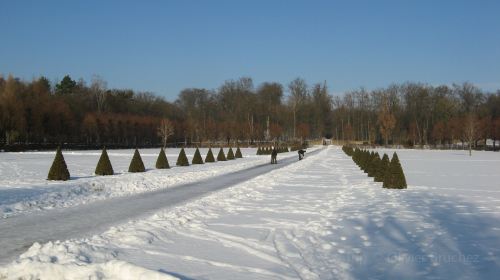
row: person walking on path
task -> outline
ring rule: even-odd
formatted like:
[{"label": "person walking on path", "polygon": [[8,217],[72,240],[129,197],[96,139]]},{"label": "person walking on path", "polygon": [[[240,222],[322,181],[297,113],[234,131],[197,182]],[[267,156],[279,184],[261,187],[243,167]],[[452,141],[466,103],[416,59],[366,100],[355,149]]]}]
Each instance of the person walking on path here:
[{"label": "person walking on path", "polygon": [[304,155],[306,151],[302,149],[301,148],[298,152],[299,158],[299,160],[302,160],[304,157]]},{"label": "person walking on path", "polygon": [[271,154],[271,164],[277,164],[277,152],[276,147],[274,147]]}]

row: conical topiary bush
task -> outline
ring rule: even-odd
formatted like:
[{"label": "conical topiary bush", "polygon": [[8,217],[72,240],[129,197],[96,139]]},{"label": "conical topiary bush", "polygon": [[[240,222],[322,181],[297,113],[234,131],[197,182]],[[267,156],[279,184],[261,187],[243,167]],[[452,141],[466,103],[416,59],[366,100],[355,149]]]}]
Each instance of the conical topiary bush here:
[{"label": "conical topiary bush", "polygon": [[257,155],[261,155],[262,153],[261,147],[259,146],[257,150],[257,154],[256,152]]},{"label": "conical topiary bush", "polygon": [[397,176],[398,182],[397,180],[397,185],[399,189],[403,189],[407,188],[407,185],[405,176],[400,162],[398,157],[396,153],[394,153],[393,159],[395,162],[398,173],[398,178]]},{"label": "conical topiary bush", "polygon": [[221,147],[218,154],[217,159],[217,161],[226,161],[226,158],[222,147]]},{"label": "conical topiary bush", "polygon": [[383,182],[384,180],[385,173],[388,167],[390,162],[388,157],[387,154],[384,153],[383,157],[382,158],[379,162],[378,166],[376,168],[374,176],[374,181],[377,182]]},{"label": "conical topiary bush", "polygon": [[168,169],[170,168],[168,160],[165,153],[164,148],[161,148],[161,149],[156,162],[156,165],[155,165],[157,169]]},{"label": "conical topiary bush", "polygon": [[103,176],[104,175],[113,175],[114,173],[106,148],[104,147],[103,149],[100,157],[95,170],[95,174]]},{"label": "conical topiary bush", "polygon": [[230,147],[228,152],[227,155],[227,160],[234,160],[235,158],[234,152],[233,151],[231,147]]},{"label": "conical topiary bush", "polygon": [[58,147],[56,153],[56,155],[49,171],[48,175],[47,180],[54,180],[65,181],[70,179],[70,175],[66,164],[60,147]]},{"label": "conical topiary bush", "polygon": [[184,148],[182,148],[179,154],[176,164],[178,166],[189,166],[189,162],[187,158],[186,154],[184,150]]},{"label": "conical topiary bush", "polygon": [[196,148],[196,150],[192,160],[192,164],[204,164],[204,163],[198,148]]},{"label": "conical topiary bush", "polygon": [[241,151],[239,147],[238,146],[235,154],[235,158],[242,158],[243,157]]},{"label": "conical topiary bush", "polygon": [[206,156],[205,161],[206,163],[211,162],[209,163],[214,162],[215,162],[215,157],[214,159],[213,153],[210,147],[209,149]]},{"label": "conical topiary bush", "polygon": [[139,152],[137,148],[136,147],[133,157],[129,166],[128,172],[131,172],[135,173],[140,172],[145,172],[145,167]]},{"label": "conical topiary bush", "polygon": [[394,152],[393,156],[389,165],[386,172],[385,173],[383,185],[384,188],[399,189],[403,189],[407,188],[405,177],[400,163],[397,154]]},{"label": "conical topiary bush", "polygon": [[377,153],[372,152],[370,155],[370,160],[368,164],[367,171],[367,173],[369,177],[374,177],[376,169],[379,163],[380,159],[379,154]]}]

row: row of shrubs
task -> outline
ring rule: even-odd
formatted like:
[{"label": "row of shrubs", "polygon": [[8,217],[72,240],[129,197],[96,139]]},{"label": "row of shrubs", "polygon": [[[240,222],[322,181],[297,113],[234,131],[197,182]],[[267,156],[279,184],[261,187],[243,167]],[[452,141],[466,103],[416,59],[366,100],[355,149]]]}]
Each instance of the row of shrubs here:
[{"label": "row of shrubs", "polygon": [[[270,155],[272,152],[273,148],[271,147],[258,147],[256,155]],[[277,151],[278,153],[282,153],[289,152],[289,151],[288,147],[281,146],[283,147],[277,147]]]},{"label": "row of shrubs", "polygon": [[362,150],[356,147],[355,149],[344,145],[342,148],[345,153],[353,159],[353,160],[369,177],[373,177],[375,182],[382,182],[384,188],[397,189],[406,189],[407,185],[404,173],[396,152],[395,151],[390,162],[388,155],[384,153],[382,159],[378,153],[376,152],[366,150]]},{"label": "row of shrubs", "polygon": [[[54,160],[48,174],[47,180],[60,180],[64,181],[69,180],[70,174],[65,161],[60,147],[58,147]],[[96,167],[95,172],[96,175],[113,175],[114,171],[105,147],[104,147]],[[145,167],[139,152],[136,148],[128,170],[130,172],[145,172]],[[220,149],[216,159],[220,161],[232,160],[243,157],[240,148],[238,147],[235,154],[230,147],[226,157],[223,148]],[[197,147],[192,160],[192,164],[202,164],[216,161],[210,147],[204,161],[198,148]],[[166,169],[171,168],[163,148],[161,149],[155,165],[157,169]],[[179,154],[176,164],[178,166],[189,166],[190,164],[183,147]]]}]

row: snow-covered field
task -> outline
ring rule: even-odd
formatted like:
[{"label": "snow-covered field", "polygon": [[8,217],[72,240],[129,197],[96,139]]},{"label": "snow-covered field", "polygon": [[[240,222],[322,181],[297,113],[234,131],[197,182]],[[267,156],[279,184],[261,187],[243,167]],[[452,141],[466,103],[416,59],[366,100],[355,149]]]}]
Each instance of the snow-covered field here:
[{"label": "snow-covered field", "polygon": [[[0,269],[0,276],[9,279],[27,275],[44,279],[169,279],[173,277],[181,279],[496,279],[500,272],[500,153],[475,152],[471,158],[463,151],[437,151],[397,150],[409,185],[407,190],[386,190],[366,176],[338,147],[330,147],[301,161],[183,205],[161,211],[146,219],[131,221],[90,238],[35,244],[15,262]],[[150,184],[156,172],[150,171],[144,175],[145,185]],[[153,165],[156,151],[149,160],[144,156],[147,168]],[[120,168],[115,170],[126,170],[131,152]],[[18,185],[11,175],[10,184],[8,190]],[[175,157],[169,153],[167,156],[172,166]],[[72,170],[71,156],[67,156],[66,160]],[[250,162],[262,160],[256,157],[246,159]],[[46,174],[42,172],[38,182],[42,182]],[[117,159],[111,154],[112,163]],[[237,161],[224,166],[233,166]]]},{"label": "snow-covered field", "polygon": [[[170,187],[244,169],[249,167],[268,162],[270,158],[255,156],[257,149],[241,149],[244,158],[231,161],[181,167],[175,166],[180,149],[167,149],[166,151],[171,169],[165,170],[159,170],[153,169],[160,149],[144,149],[140,150],[147,172],[143,173],[127,173],[134,150],[109,150],[108,153],[116,175],[112,176],[94,176],[94,170],[102,151],[67,151],[63,152],[72,180],[64,182],[47,181],[46,177],[56,152],[0,153],[0,219],[28,211],[72,206],[98,200]],[[186,149],[186,153],[191,163],[195,149]],[[200,149],[201,154],[204,158],[208,149]],[[216,158],[219,149],[213,149]],[[293,152],[282,156],[292,156]]]}]

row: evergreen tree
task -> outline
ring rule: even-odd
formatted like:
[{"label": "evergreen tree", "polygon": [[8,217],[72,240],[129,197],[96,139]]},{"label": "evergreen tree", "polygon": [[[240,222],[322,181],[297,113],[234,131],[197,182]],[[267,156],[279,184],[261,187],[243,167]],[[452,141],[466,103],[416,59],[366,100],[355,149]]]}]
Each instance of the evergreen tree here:
[{"label": "evergreen tree", "polygon": [[60,147],[58,147],[56,153],[56,155],[49,171],[48,175],[47,180],[54,180],[65,181],[70,179],[70,174],[68,170]]},{"label": "evergreen tree", "polygon": [[235,158],[242,158],[243,157],[241,151],[239,147],[238,146],[235,154]]},{"label": "evergreen tree", "polygon": [[393,159],[396,163],[395,164],[397,169],[398,177],[397,185],[399,189],[403,189],[407,188],[407,185],[405,176],[400,162],[398,157],[396,153],[394,153],[393,158]]},{"label": "evergreen tree", "polygon": [[128,172],[134,172],[132,173],[141,172],[145,172],[145,167],[139,152],[137,148],[136,148],[132,159],[130,164]]},{"label": "evergreen tree", "polygon": [[204,163],[198,148],[197,147],[194,155],[194,156],[192,160],[192,164],[204,164]]},{"label": "evergreen tree", "polygon": [[156,162],[156,168],[159,169],[170,169],[169,162],[168,162],[163,146],[160,151],[159,155]]},{"label": "evergreen tree", "polygon": [[398,158],[397,154],[394,152],[393,156],[385,174],[384,179],[383,186],[384,188],[399,189],[403,189],[407,187],[406,182],[402,168]]},{"label": "evergreen tree", "polygon": [[257,150],[257,155],[261,155],[262,153],[260,145]]},{"label": "evergreen tree", "polygon": [[106,148],[104,147],[96,167],[95,172],[96,175],[113,175],[114,173]]},{"label": "evergreen tree", "polygon": [[231,147],[230,147],[227,154],[227,160],[234,160],[235,158],[235,156]]},{"label": "evergreen tree", "polygon": [[379,155],[378,152],[376,153],[374,153],[371,160],[368,172],[368,176],[371,177],[375,177],[375,176],[380,165],[381,160]]},{"label": "evergreen tree", "polygon": [[366,150],[362,150],[361,154],[360,167],[365,173],[366,171],[366,169],[367,163],[369,159],[369,154]]},{"label": "evergreen tree", "polygon": [[380,162],[375,174],[374,179],[375,182],[383,182],[385,177],[386,170],[388,169],[390,162],[387,154],[384,153],[384,154],[381,161]]},{"label": "evergreen tree", "polygon": [[226,158],[222,147],[221,147],[218,154],[217,159],[217,161],[226,161]]},{"label": "evergreen tree", "polygon": [[206,156],[205,161],[207,163],[215,162],[215,157],[214,159],[213,153],[211,149],[210,147]]},{"label": "evergreen tree", "polygon": [[189,162],[187,158],[186,154],[184,150],[184,148],[183,147],[180,151],[176,164],[178,166],[189,166]]}]

